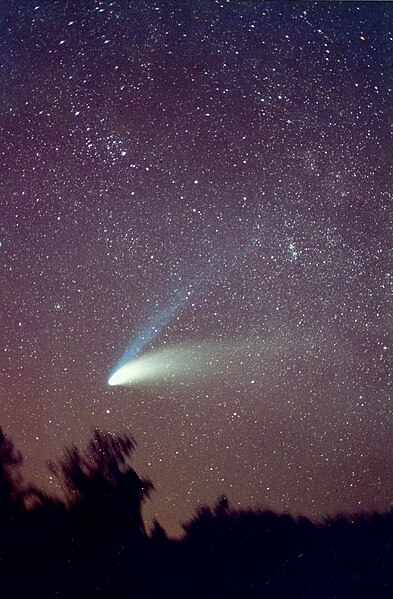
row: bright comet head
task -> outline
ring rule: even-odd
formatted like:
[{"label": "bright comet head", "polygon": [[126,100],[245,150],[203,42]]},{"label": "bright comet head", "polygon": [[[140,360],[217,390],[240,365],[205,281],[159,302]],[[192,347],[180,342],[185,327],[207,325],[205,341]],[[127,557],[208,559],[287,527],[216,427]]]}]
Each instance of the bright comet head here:
[{"label": "bright comet head", "polygon": [[108,383],[111,386],[128,385],[150,378],[154,370],[155,365],[152,360],[145,357],[143,357],[131,361],[125,364],[115,371],[109,378]]}]

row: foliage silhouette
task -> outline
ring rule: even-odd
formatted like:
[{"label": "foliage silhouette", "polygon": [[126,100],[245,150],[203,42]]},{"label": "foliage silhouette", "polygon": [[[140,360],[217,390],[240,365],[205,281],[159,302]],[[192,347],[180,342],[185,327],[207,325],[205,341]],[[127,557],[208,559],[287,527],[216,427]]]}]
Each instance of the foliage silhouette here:
[{"label": "foliage silhouette", "polygon": [[21,454],[16,450],[12,441],[6,436],[0,427],[0,577],[2,590],[7,593],[14,586],[15,580],[17,574],[13,566],[18,560],[18,556],[17,543],[13,542],[19,539],[23,509],[23,495],[22,478],[20,470],[23,460]]},{"label": "foliage silhouette", "polygon": [[21,485],[22,477],[20,471],[23,461],[22,455],[16,450],[12,441],[6,437],[2,429],[0,427],[0,516],[2,519],[15,510],[15,506],[19,503],[22,497],[22,490]]},{"label": "foliage silhouette", "polygon": [[328,599],[390,599],[393,595],[393,512],[337,516],[316,524],[305,517],[298,518],[269,511],[233,509],[225,495],[219,498],[214,506],[200,506],[192,518],[183,525],[184,536],[177,540],[171,539],[156,520],[148,536],[142,521],[141,507],[153,487],[151,482],[140,478],[129,464],[136,445],[131,437],[95,431],[86,449],[82,452],[76,447],[66,450],[65,457],[49,466],[63,484],[66,494],[66,501],[51,497],[34,487],[24,488],[20,474],[21,456],[0,429],[0,586],[2,599],[255,599],[315,599],[320,597]]},{"label": "foliage silhouette", "polygon": [[68,505],[76,520],[76,526],[88,536],[93,535],[97,540],[102,536],[106,537],[132,532],[136,534],[145,535],[145,530],[141,512],[142,503],[154,488],[152,482],[146,479],[141,479],[130,465],[130,458],[136,447],[135,439],[126,435],[116,435],[96,429],[85,451],[81,452],[76,446],[66,450],[65,457],[56,464],[52,462],[48,465],[53,474],[62,481],[66,491]]}]

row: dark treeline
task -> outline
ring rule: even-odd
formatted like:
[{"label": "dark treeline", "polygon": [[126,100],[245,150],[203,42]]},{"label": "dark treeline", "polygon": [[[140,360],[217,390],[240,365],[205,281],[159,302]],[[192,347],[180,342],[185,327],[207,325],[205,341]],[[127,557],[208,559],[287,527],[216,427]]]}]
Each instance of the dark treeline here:
[{"label": "dark treeline", "polygon": [[135,448],[135,441],[129,437],[96,431],[84,453],[76,447],[67,450],[60,462],[48,464],[53,476],[57,477],[65,492],[65,501],[49,496],[34,486],[26,487],[20,475],[22,457],[0,429],[0,595],[2,599],[56,598],[61,599],[154,599],[209,599],[234,598],[391,599],[393,595],[393,512],[334,517],[316,525],[305,517],[297,518],[268,511],[234,510],[224,496],[218,499],[215,506],[198,508],[192,520],[183,525],[184,534],[181,540],[170,539],[157,521],[149,532],[145,530],[141,514],[142,504],[154,488],[150,481],[141,479],[130,465],[130,458]]}]

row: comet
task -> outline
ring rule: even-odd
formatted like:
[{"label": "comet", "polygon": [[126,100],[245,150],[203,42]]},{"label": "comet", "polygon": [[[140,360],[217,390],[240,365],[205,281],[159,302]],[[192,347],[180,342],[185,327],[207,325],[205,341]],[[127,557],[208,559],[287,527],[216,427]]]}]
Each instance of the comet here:
[{"label": "comet", "polygon": [[107,383],[111,386],[127,386],[135,384],[148,384],[154,382],[177,382],[181,380],[194,380],[217,373],[217,366],[219,362],[216,357],[220,352],[218,347],[214,344],[205,343],[203,344],[183,344],[148,352],[134,359],[130,359],[121,365],[110,377]]},{"label": "comet", "polygon": [[169,386],[181,383],[204,383],[212,380],[224,382],[231,378],[245,375],[245,373],[250,373],[250,383],[261,377],[255,371],[255,354],[259,356],[260,363],[267,364],[277,352],[281,352],[283,348],[273,347],[272,343],[266,343],[265,350],[248,340],[240,340],[228,340],[220,342],[204,342],[174,345],[149,351],[135,358],[124,362],[110,377],[108,381],[109,386],[144,386],[154,383]]},{"label": "comet", "polygon": [[176,294],[170,306],[157,311],[149,320],[146,326],[139,332],[126,349],[111,373],[108,382],[109,385],[118,384],[111,381],[118,380],[118,373],[126,365],[140,356],[154,341],[161,333],[162,331],[169,323],[184,307],[190,295],[183,289]]},{"label": "comet", "polygon": [[285,336],[275,333],[258,340],[250,338],[229,339],[218,342],[209,341],[169,345],[155,349],[151,349],[135,357],[131,355],[122,361],[111,374],[108,381],[108,386],[143,386],[153,384],[172,385],[198,383],[205,383],[213,380],[221,385],[230,380],[248,380],[250,384],[261,383],[278,359],[284,360],[301,358],[306,350],[310,352],[313,347],[320,347],[321,341],[317,335],[299,335],[298,331],[287,330]]},{"label": "comet", "polygon": [[[206,287],[214,282],[225,280],[235,268],[243,263],[243,258],[253,249],[253,241],[234,256],[231,248],[222,253],[222,260],[230,250],[231,262],[225,261],[225,270],[217,267],[220,263],[221,259],[209,260],[208,266],[203,269],[191,278],[188,285],[179,290],[175,290],[168,307],[160,309],[148,320],[147,324],[136,336],[124,352],[109,377],[108,384],[112,386],[122,384],[126,381],[148,380],[153,377],[152,372],[158,372],[162,374],[163,370],[172,372],[172,377],[179,374],[180,370],[184,371],[184,355],[178,355],[176,349],[166,352],[155,354],[153,358],[151,353],[145,354],[143,360],[141,356],[160,335],[164,328],[177,316],[182,312],[191,299],[195,300],[201,293],[206,293]],[[198,364],[205,359],[196,346],[183,347],[181,351],[185,352],[189,359],[188,369],[196,369]],[[212,347],[205,344],[202,351],[210,352]],[[183,370],[176,364],[176,360],[180,360],[183,365]]]}]

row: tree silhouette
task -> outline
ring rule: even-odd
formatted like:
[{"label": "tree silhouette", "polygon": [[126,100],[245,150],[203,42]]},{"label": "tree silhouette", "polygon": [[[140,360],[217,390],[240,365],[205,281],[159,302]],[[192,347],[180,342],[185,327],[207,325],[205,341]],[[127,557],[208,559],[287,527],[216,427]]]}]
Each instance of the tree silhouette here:
[{"label": "tree silhouette", "polygon": [[2,597],[15,596],[16,581],[19,579],[18,560],[23,543],[21,538],[23,526],[24,510],[24,493],[22,487],[22,478],[20,470],[23,461],[22,456],[15,448],[13,443],[0,428],[0,585]]},{"label": "tree silhouette", "polygon": [[11,514],[15,511],[16,504],[22,500],[22,492],[21,483],[22,479],[20,470],[23,460],[21,453],[16,450],[12,441],[8,439],[0,427],[0,516],[2,519],[9,518]]},{"label": "tree silhouette", "polygon": [[152,483],[139,477],[129,463],[137,444],[132,437],[95,431],[84,452],[73,446],[60,461],[50,466],[65,487],[67,504],[32,486],[24,487],[20,473],[22,457],[0,428],[0,595],[6,599],[22,599],[40,597],[48,599],[176,599],[210,597],[217,599],[285,599],[289,597],[311,599],[318,597],[391,599],[393,584],[393,511],[382,514],[337,515],[319,523],[267,510],[235,509],[222,495],[212,507],[200,506],[190,521],[183,524],[183,539],[171,539],[155,519],[149,536],[145,533],[141,513],[142,504],[153,487]]},{"label": "tree silhouette", "polygon": [[160,543],[164,542],[168,540],[168,538],[167,534],[165,530],[155,518],[152,523],[152,527],[151,529],[150,536],[151,540],[155,542],[156,543]]},{"label": "tree silhouette", "polygon": [[64,485],[69,506],[76,516],[81,516],[77,525],[84,526],[86,534],[110,536],[131,532],[144,535],[145,531],[141,511],[142,504],[154,487],[150,480],[140,478],[130,464],[130,458],[136,447],[135,439],[127,435],[116,435],[96,429],[85,451],[81,452],[77,446],[67,449],[65,457],[57,463],[50,463],[49,468]]}]

